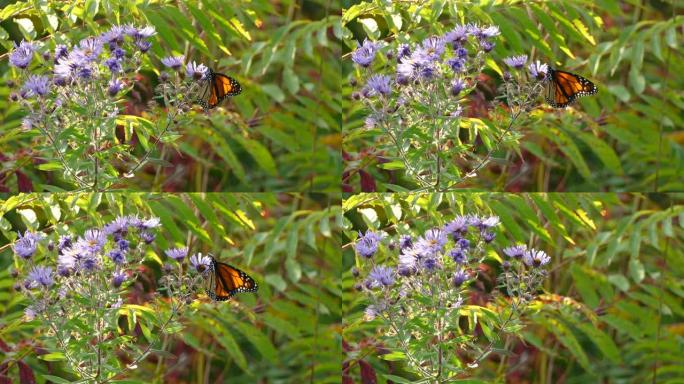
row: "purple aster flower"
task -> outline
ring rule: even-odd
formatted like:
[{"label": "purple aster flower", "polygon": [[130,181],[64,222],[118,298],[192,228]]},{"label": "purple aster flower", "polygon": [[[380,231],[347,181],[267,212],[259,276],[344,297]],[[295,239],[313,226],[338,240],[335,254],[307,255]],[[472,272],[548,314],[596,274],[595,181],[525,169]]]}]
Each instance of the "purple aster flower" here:
[{"label": "purple aster flower", "polygon": [[195,80],[200,80],[205,79],[208,73],[208,68],[203,64],[197,64],[193,61],[186,64],[186,75],[191,78]]},{"label": "purple aster flower", "polygon": [[40,285],[47,288],[53,285],[54,281],[52,277],[52,267],[46,267],[36,266],[30,271],[28,275],[28,279],[31,283],[31,287],[36,287]]},{"label": "purple aster flower", "polygon": [[440,267],[439,263],[437,259],[431,255],[430,255],[422,259],[422,266],[425,270],[429,271],[433,271],[439,268]]},{"label": "purple aster flower", "polygon": [[156,235],[148,231],[144,231],[140,232],[140,237],[146,244],[150,244],[151,243],[155,240],[156,236]]},{"label": "purple aster flower", "polygon": [[457,57],[455,57],[447,60],[447,64],[453,72],[457,73],[462,72],[465,68],[465,60],[462,59]]},{"label": "purple aster flower", "polygon": [[124,216],[119,216],[107,224],[103,228],[103,232],[107,235],[120,234],[124,236],[127,234],[128,230],[129,222],[128,217]]},{"label": "purple aster flower", "polygon": [[462,45],[467,40],[468,34],[468,28],[465,26],[457,25],[454,29],[448,32],[444,35],[444,39],[446,43],[451,43],[453,47],[458,47]]},{"label": "purple aster flower", "polygon": [[146,220],[141,220],[140,224],[137,226],[141,229],[153,229],[159,227],[161,224],[160,219],[157,217],[152,217]]},{"label": "purple aster flower", "polygon": [[165,252],[167,256],[179,262],[183,262],[181,261],[187,256],[188,252],[188,248],[186,247],[183,247],[179,248],[175,248],[167,250]]},{"label": "purple aster flower", "polygon": [[119,47],[116,47],[113,51],[112,49],[112,53],[114,57],[120,60],[124,58],[126,53],[125,50]]},{"label": "purple aster flower", "polygon": [[400,275],[405,276],[415,272],[417,263],[416,253],[411,251],[409,248],[407,251],[399,255],[398,267],[398,271]]},{"label": "purple aster flower", "polygon": [[466,271],[461,269],[461,270],[456,271],[453,275],[452,282],[453,286],[457,288],[461,286],[464,282],[468,280],[469,277],[467,272]]},{"label": "purple aster flower", "polygon": [[418,50],[409,56],[403,58],[397,66],[397,81],[401,83],[408,83],[407,79],[415,79],[420,78],[429,79],[433,77],[435,71],[434,64],[426,59]]},{"label": "purple aster flower", "polygon": [[79,239],[77,245],[91,253],[96,253],[102,250],[104,246],[106,241],[106,237],[105,233],[100,230],[96,229],[90,229],[85,232],[83,238]]},{"label": "purple aster flower", "polygon": [[31,321],[34,320],[37,314],[33,307],[29,306],[25,308],[24,313],[25,318],[27,321]]},{"label": "purple aster flower", "polygon": [[457,57],[464,60],[465,59],[467,58],[468,54],[467,48],[459,47],[457,49],[456,47],[455,53],[456,57]]},{"label": "purple aster flower", "polygon": [[508,57],[503,60],[505,64],[506,64],[510,67],[516,69],[520,69],[524,67],[527,61],[527,55],[521,55],[517,56],[512,56]]},{"label": "purple aster flower", "polygon": [[130,215],[126,217],[128,218],[129,226],[138,228],[139,229],[140,229],[143,221],[136,215]]},{"label": "purple aster flower", "polygon": [[428,38],[423,41],[421,45],[417,50],[417,52],[420,51],[420,54],[425,56],[429,61],[438,61],[444,53],[446,44],[445,39],[441,37],[437,37],[433,36]]},{"label": "purple aster flower", "polygon": [[184,56],[180,56],[170,57],[166,57],[161,60],[162,64],[169,68],[171,68],[177,71],[178,70],[182,67],[184,59]]},{"label": "purple aster flower", "polygon": [[60,252],[69,247],[72,245],[72,239],[70,235],[63,235],[59,237],[58,244],[57,243],[58,252]]},{"label": "purple aster flower", "polygon": [[470,247],[470,241],[464,238],[462,238],[456,241],[456,245],[460,248],[466,250]]},{"label": "purple aster flower", "polygon": [[76,54],[83,58],[83,60],[89,62],[93,62],[97,61],[102,51],[103,46],[103,42],[98,38],[94,37],[90,37],[80,41],[79,46],[77,50],[75,50]]},{"label": "purple aster flower", "polygon": [[469,215],[468,218],[468,223],[470,226],[480,228],[482,222],[482,218],[476,215]]},{"label": "purple aster flower", "polygon": [[456,263],[461,264],[466,264],[468,260],[467,261],[467,256],[463,249],[461,248],[455,248],[450,251],[450,255],[451,257]]},{"label": "purple aster flower", "polygon": [[496,235],[494,232],[488,231],[483,231],[482,234],[483,239],[485,242],[486,243],[491,243],[494,239]]},{"label": "purple aster flower", "polygon": [[118,271],[118,270],[113,273],[112,282],[112,284],[115,288],[119,288],[122,284],[127,278],[126,272],[122,271]]},{"label": "purple aster flower", "polygon": [[22,119],[22,128],[24,131],[28,131],[32,129],[33,128],[34,122],[30,117],[26,117]]},{"label": "purple aster flower", "polygon": [[19,68],[23,69],[27,68],[33,58],[33,54],[35,50],[34,44],[29,42],[22,41],[18,46],[14,42],[15,48],[10,54],[9,59],[10,65]]},{"label": "purple aster flower", "polygon": [[412,239],[410,235],[403,235],[400,237],[399,244],[400,250],[402,251],[406,249],[411,247],[413,243]]},{"label": "purple aster flower", "polygon": [[532,77],[535,78],[540,81],[545,79],[547,75],[548,71],[548,65],[546,64],[542,64],[538,59],[537,61],[529,64],[528,67],[529,72]]},{"label": "purple aster flower", "polygon": [[519,244],[519,245],[510,246],[503,249],[503,253],[507,256],[513,258],[519,258],[523,257],[523,256],[527,250],[527,249],[526,245]]},{"label": "purple aster flower", "polygon": [[124,239],[119,239],[116,243],[118,247],[120,250],[125,252],[129,250],[130,246],[130,242]]},{"label": "purple aster flower", "polygon": [[474,23],[470,23],[465,26],[468,34],[472,36],[480,36],[481,28],[480,26]]},{"label": "purple aster flower", "polygon": [[540,250],[531,249],[526,251],[523,256],[523,260],[525,264],[531,267],[539,267],[547,264],[550,260],[550,258],[544,251]]},{"label": "purple aster flower", "polygon": [[37,247],[37,241],[40,240],[40,236],[37,235],[28,231],[26,231],[23,236],[19,231],[18,235],[19,237],[14,244],[14,251],[16,255],[24,259],[30,259],[36,251]]},{"label": "purple aster flower", "polygon": [[485,39],[480,39],[479,42],[480,42],[480,46],[483,50],[484,52],[488,52],[492,51],[496,44],[495,43]]},{"label": "purple aster flower", "polygon": [[74,251],[74,256],[76,259],[78,264],[77,267],[83,270],[90,271],[97,269],[100,265],[101,260],[98,254],[89,252],[87,249],[83,249],[76,248]]},{"label": "purple aster flower", "polygon": [[359,237],[355,246],[355,248],[358,254],[366,258],[370,258],[377,252],[381,236],[377,234],[369,229],[365,235],[359,232]]},{"label": "purple aster flower", "polygon": [[129,36],[134,37],[138,34],[138,28],[134,26],[135,25],[129,23],[123,26],[122,25],[123,31],[124,33]]},{"label": "purple aster flower", "polygon": [[126,261],[125,252],[118,248],[114,248],[108,253],[108,257],[116,264],[124,264]]},{"label": "purple aster flower", "polygon": [[391,88],[391,80],[389,76],[381,75],[373,75],[368,79],[366,87],[368,87],[370,96],[379,95],[386,96],[390,94]]},{"label": "purple aster flower", "polygon": [[486,218],[483,218],[480,224],[481,227],[487,228],[491,228],[496,226],[501,223],[500,222],[500,218],[497,216],[490,216]]},{"label": "purple aster flower", "polygon": [[367,116],[364,121],[364,127],[369,130],[374,128],[377,126],[378,122],[375,118],[371,116]]},{"label": "purple aster flower", "polygon": [[434,228],[425,232],[423,236],[419,238],[416,242],[416,249],[421,253],[426,256],[430,255],[434,255],[442,251],[444,246],[447,241],[447,237],[445,232],[438,228]]},{"label": "purple aster flower", "polygon": [[369,279],[374,282],[374,287],[379,287],[383,286],[388,287],[394,284],[394,273],[393,268],[379,265],[374,267],[371,271],[368,276]]},{"label": "purple aster flower", "polygon": [[134,28],[130,29],[131,33],[130,36],[131,36],[137,39],[145,39],[150,37],[156,34],[155,28],[152,26],[147,26],[141,29]]},{"label": "purple aster flower", "polygon": [[57,271],[59,275],[64,276],[70,276],[71,272],[75,270],[77,261],[70,249],[66,249],[68,250],[59,255],[57,259]]},{"label": "purple aster flower", "polygon": [[121,71],[122,67],[120,60],[114,57],[112,57],[106,60],[105,59],[105,64],[112,73],[117,73]]},{"label": "purple aster flower", "polygon": [[485,28],[481,28],[478,33],[477,36],[482,39],[495,37],[500,35],[500,31],[498,26],[491,25]]},{"label": "purple aster flower", "polygon": [[212,265],[212,259],[208,256],[204,256],[200,253],[192,255],[189,260],[191,265],[200,273],[204,273],[210,269]]},{"label": "purple aster flower", "polygon": [[445,233],[452,235],[454,239],[459,238],[464,235],[467,231],[468,227],[468,221],[466,217],[462,216],[456,216],[453,220],[445,225],[443,229]]},{"label": "purple aster flower", "polygon": [[89,65],[85,65],[77,68],[76,75],[81,79],[87,80],[88,79],[92,78],[93,70],[93,68]]},{"label": "purple aster flower", "polygon": [[371,321],[375,319],[379,313],[379,312],[376,306],[371,304],[364,311],[364,320],[369,321]]},{"label": "purple aster flower", "polygon": [[55,47],[54,54],[54,63],[58,63],[58,62],[61,58],[65,58],[68,57],[68,49],[66,45],[60,44]]},{"label": "purple aster flower", "polygon": [[28,97],[36,95],[43,97],[42,96],[46,95],[49,89],[49,78],[46,76],[31,75],[27,80],[23,88],[26,93]]},{"label": "purple aster flower", "polygon": [[411,52],[410,48],[408,44],[400,44],[397,49],[397,60],[401,60],[402,58],[410,56]]},{"label": "purple aster flower", "polygon": [[124,41],[124,27],[116,25],[112,27],[109,31],[103,33],[100,37],[102,42],[110,44],[110,48],[113,44],[114,47],[123,43]]},{"label": "purple aster flower", "polygon": [[124,83],[123,83],[117,78],[109,81],[108,86],[108,94],[112,97],[116,96],[120,90],[124,87]]},{"label": "purple aster flower", "polygon": [[452,80],[451,84],[451,88],[450,90],[453,97],[458,96],[465,87],[465,83],[462,79],[458,78],[456,78]]},{"label": "purple aster flower", "polygon": [[377,51],[380,47],[380,44],[365,39],[362,45],[358,45],[357,41],[357,49],[353,52],[351,56],[353,62],[363,67],[367,67],[371,64],[375,57]]},{"label": "purple aster flower", "polygon": [[146,40],[142,39],[136,39],[135,42],[136,47],[141,51],[139,52],[146,53],[151,47],[152,43]]}]

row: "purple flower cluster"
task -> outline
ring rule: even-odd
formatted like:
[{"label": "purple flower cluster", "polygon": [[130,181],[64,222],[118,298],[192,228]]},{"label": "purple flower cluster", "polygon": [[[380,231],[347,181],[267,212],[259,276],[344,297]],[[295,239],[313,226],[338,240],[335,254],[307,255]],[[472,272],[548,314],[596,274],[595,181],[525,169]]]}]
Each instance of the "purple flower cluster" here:
[{"label": "purple flower cluster", "polygon": [[[498,27],[494,26],[481,27],[475,24],[459,25],[442,36],[429,36],[421,42],[413,46],[403,43],[398,45],[396,49],[397,64],[394,79],[386,75],[375,74],[369,77],[361,93],[366,97],[372,97],[377,95],[388,96],[392,90],[393,84],[406,85],[416,82],[428,82],[437,79],[448,79],[451,86],[451,94],[456,96],[466,87],[465,74],[469,70],[468,60],[482,52],[486,53],[492,50],[494,46],[492,39],[500,34]],[[361,67],[366,68],[371,66],[382,46],[379,42],[372,42],[366,39],[351,55],[352,61]],[[475,44],[468,45],[469,37],[473,37]],[[469,50],[478,51],[471,55]]]},{"label": "purple flower cluster", "polygon": [[14,244],[14,251],[16,255],[24,259],[29,259],[33,256],[37,249],[38,243],[42,238],[42,234],[26,231],[23,236],[19,232],[18,238]]}]

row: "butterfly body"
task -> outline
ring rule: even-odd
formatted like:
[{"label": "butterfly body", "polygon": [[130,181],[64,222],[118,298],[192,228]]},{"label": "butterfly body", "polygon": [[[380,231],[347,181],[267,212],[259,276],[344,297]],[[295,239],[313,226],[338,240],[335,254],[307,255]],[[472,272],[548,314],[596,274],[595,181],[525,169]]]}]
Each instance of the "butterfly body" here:
[{"label": "butterfly body", "polygon": [[226,301],[236,294],[246,292],[256,292],[258,289],[258,284],[248,275],[244,272],[230,265],[218,261],[211,257],[212,262],[209,271],[209,276],[207,280],[208,285],[205,290],[208,296],[215,301]]},{"label": "butterfly body", "polygon": [[571,104],[579,97],[596,94],[598,90],[596,86],[590,81],[583,77],[572,73],[560,70],[549,69],[547,80],[546,102],[554,108],[564,108]]},{"label": "butterfly body", "polygon": [[241,93],[241,86],[234,78],[214,71],[210,69],[205,80],[205,87],[202,92],[198,103],[206,110],[215,108],[226,98],[235,96]]}]

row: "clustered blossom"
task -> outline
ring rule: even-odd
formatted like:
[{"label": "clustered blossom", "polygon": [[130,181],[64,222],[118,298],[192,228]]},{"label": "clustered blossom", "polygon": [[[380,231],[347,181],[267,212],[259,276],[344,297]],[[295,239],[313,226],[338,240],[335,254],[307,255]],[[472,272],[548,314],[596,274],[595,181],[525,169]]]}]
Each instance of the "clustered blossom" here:
[{"label": "clustered blossom", "polygon": [[383,235],[368,230],[365,235],[359,233],[359,239],[357,242],[355,247],[357,252],[362,256],[366,258],[370,258],[377,252],[380,241]]},{"label": "clustered blossom", "polygon": [[18,68],[23,69],[27,68],[31,62],[36,48],[34,44],[30,42],[26,42],[22,40],[18,47],[15,42],[15,48],[10,54],[9,59],[10,65]]},{"label": "clustered blossom", "polygon": [[176,248],[170,249],[165,252],[167,256],[179,262],[180,262],[187,256],[188,252],[188,248],[186,247],[182,247],[180,248]]},{"label": "clustered blossom", "polygon": [[23,236],[19,233],[18,239],[14,245],[14,250],[16,255],[24,259],[30,259],[36,251],[38,243],[41,239],[42,235],[26,231]]},{"label": "clustered blossom", "polygon": [[202,273],[206,273],[211,269],[212,265],[212,260],[209,256],[199,253],[191,256],[189,260],[191,265],[197,272]]},{"label": "clustered blossom", "polygon": [[[457,321],[442,323],[436,319],[443,318],[458,318],[460,309],[468,297],[472,297],[468,290],[481,289],[474,283],[485,270],[480,265],[498,249],[493,242],[501,222],[499,216],[459,215],[446,221],[443,226],[426,229],[422,234],[399,234],[395,239],[387,239],[388,247],[379,247],[387,233],[369,230],[364,233],[359,232],[354,248],[359,259],[351,274],[357,281],[353,288],[365,294],[369,302],[364,311],[364,320],[378,320],[388,328],[390,334],[400,334],[407,331],[407,324],[430,323],[436,328],[423,332],[414,327],[409,331],[412,336],[405,343],[412,344],[412,340],[432,340],[441,347],[431,349],[450,356],[455,353],[454,348],[463,348],[463,340],[475,339],[476,335],[464,334]],[[550,257],[540,250],[528,249],[523,245],[511,245],[500,250],[507,258],[502,261],[501,272],[497,277],[501,291],[493,290],[492,295],[507,294],[516,305],[514,316],[520,316],[520,311],[537,293],[547,273],[542,267],[550,262]],[[429,358],[417,354],[408,360],[420,367],[419,371],[424,373],[438,359],[434,356]],[[391,344],[391,338],[387,347],[397,349],[410,356],[419,349],[423,355],[431,353],[423,349],[421,345]],[[457,343],[452,343],[451,338],[435,339],[436,334],[445,335],[454,333],[466,338]],[[463,31],[457,30],[452,35],[456,42]],[[495,31],[482,31],[482,36],[488,36]],[[396,228],[406,228],[402,224]],[[433,42],[428,47],[435,47]]]},{"label": "clustered blossom", "polygon": [[209,73],[209,69],[203,64],[198,64],[195,61],[187,63],[186,68],[186,76],[195,80],[201,80],[206,79]]},{"label": "clustered blossom", "polygon": [[[448,165],[436,159],[452,155],[444,152],[454,147],[452,143],[463,140],[455,137],[464,109],[465,99],[475,87],[486,62],[486,57],[495,45],[495,41],[500,32],[497,26],[471,24],[455,26],[443,34],[429,34],[416,39],[417,34],[389,42],[375,42],[365,39],[351,54],[351,60],[358,68],[359,78],[353,77],[350,82],[355,89],[351,96],[353,100],[363,103],[369,112],[364,121],[364,127],[368,129],[381,129],[387,139],[381,142],[378,151],[400,160],[406,173],[423,187],[434,188],[437,181],[446,183],[455,178],[457,173],[451,161]],[[471,151],[469,143],[465,143],[459,151]],[[448,171],[453,177],[445,178],[438,176]],[[381,60],[383,65],[374,65]],[[435,140],[425,140],[426,136]]]}]

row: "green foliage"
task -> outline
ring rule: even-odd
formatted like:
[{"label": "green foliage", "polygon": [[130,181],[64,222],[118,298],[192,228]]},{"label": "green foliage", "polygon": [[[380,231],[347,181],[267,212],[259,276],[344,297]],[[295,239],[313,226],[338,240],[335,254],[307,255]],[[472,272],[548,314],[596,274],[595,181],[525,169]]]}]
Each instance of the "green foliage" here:
[{"label": "green foliage", "polygon": [[637,2],[626,5],[615,1],[507,2],[466,2],[435,0],[412,2],[390,2],[372,0],[344,7],[342,21],[347,52],[343,56],[343,88],[345,172],[345,188],[350,191],[399,191],[418,187],[401,169],[384,165],[385,154],[375,150],[377,143],[387,139],[376,130],[363,130],[363,121],[368,112],[351,101],[352,87],[349,80],[355,75],[349,52],[364,38],[387,41],[407,41],[409,36],[428,37],[437,23],[448,24],[468,22],[498,25],[502,33],[493,52],[494,60],[487,61],[486,78],[474,93],[464,115],[480,118],[485,124],[461,128],[481,137],[480,153],[487,153],[491,127],[500,127],[504,123],[499,114],[482,114],[485,106],[499,103],[495,98],[502,74],[504,57],[519,54],[527,54],[554,67],[579,73],[595,82],[599,89],[598,95],[583,98],[572,109],[560,110],[544,107],[530,112],[498,150],[494,151],[492,162],[476,176],[458,184],[458,188],[523,191],[647,191],[676,191],[684,189],[681,176],[684,172],[684,141],[681,134],[682,118],[679,112],[684,102],[680,90],[684,85],[676,69],[682,66],[681,43],[684,19],[670,2],[657,6],[648,2]]},{"label": "green foliage", "polygon": [[[151,194],[147,193],[61,194],[43,194],[17,195],[0,202],[0,340],[11,348],[9,373],[16,376],[16,366],[26,363],[37,376],[49,375],[70,378],[61,369],[59,354],[36,356],[35,349],[41,346],[33,338],[34,332],[44,332],[35,323],[22,321],[24,303],[22,296],[12,291],[14,280],[10,275],[14,260],[11,243],[16,239],[16,231],[70,229],[79,232],[91,223],[104,224],[119,214],[137,214],[160,217],[159,235],[146,255],[132,294],[140,305],[132,306],[140,318],[156,304],[166,313],[168,304],[163,300],[153,303],[147,293],[154,290],[168,248],[187,244],[192,252],[210,253],[249,272],[259,283],[258,294],[243,294],[227,302],[210,302],[203,295],[192,303],[182,319],[183,330],[179,327],[153,353],[154,357],[138,364],[138,368],[129,372],[132,382],[171,381],[176,380],[192,382],[208,377],[218,380],[229,377],[240,382],[274,381],[283,380],[294,382],[337,382],[339,377],[340,340],[336,332],[341,318],[339,278],[340,274],[338,229],[341,215],[339,198],[324,195],[272,194]],[[53,362],[49,371],[45,361]]]},{"label": "green foliage", "polygon": [[[291,0],[275,4],[265,0],[256,1],[146,2],[101,0],[82,2],[17,2],[0,10],[0,55],[6,58],[14,40],[54,38],[58,41],[77,40],[85,35],[101,33],[116,24],[151,24],[157,30],[150,56],[142,62],[146,68],[161,68],[160,58],[172,53],[186,57],[237,78],[243,84],[243,93],[207,115],[198,110],[191,112],[176,132],[152,152],[147,165],[135,178],[122,180],[116,187],[137,190],[162,190],[171,191],[204,190],[337,191],[341,171],[338,78],[340,70],[337,40],[342,36],[333,2],[307,1],[301,6]],[[39,154],[30,152],[35,140],[20,128],[22,112],[7,99],[10,89],[3,80],[0,91],[4,101],[0,102],[2,169],[7,175],[2,186],[5,191],[58,190],[74,188],[60,179],[61,171],[49,165],[31,166]],[[147,107],[160,70],[154,69],[140,78],[125,104],[126,114],[148,116]],[[141,154],[153,141],[135,133],[147,127],[134,123],[123,141]],[[11,78],[7,60],[0,61],[0,79]]]},{"label": "green foliage", "polygon": [[[391,234],[410,226],[421,230],[440,222],[443,216],[475,212],[499,215],[503,223],[497,241],[503,244],[530,240],[537,247],[547,250],[552,260],[544,294],[531,306],[534,310],[526,323],[521,339],[499,340],[498,348],[505,346],[511,353],[488,359],[470,372],[476,378],[503,382],[515,378],[532,382],[556,382],[562,378],[569,383],[594,382],[650,382],[656,374],[657,382],[677,382],[684,359],[676,351],[684,347],[682,336],[684,285],[684,195],[641,194],[550,194],[444,193],[440,194],[361,194],[350,197],[342,203],[345,211],[343,257],[343,307],[348,371],[352,377],[364,376],[363,363],[369,364],[378,375],[392,375],[411,379],[397,358],[384,358],[382,345],[378,345],[376,324],[360,321],[364,305],[363,296],[353,290],[354,279],[350,271],[354,263],[353,239],[357,230],[384,230]],[[496,274],[503,259],[495,253],[491,253],[480,268]],[[484,278],[479,284],[491,284]]]}]

